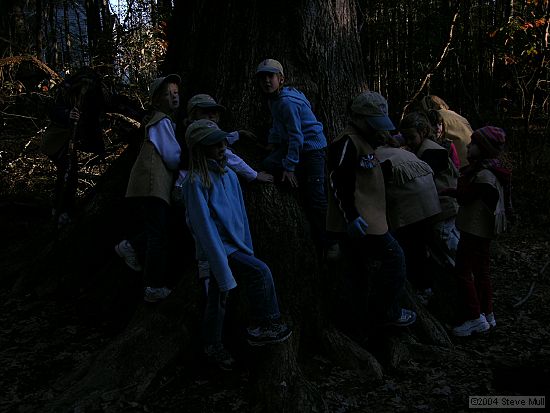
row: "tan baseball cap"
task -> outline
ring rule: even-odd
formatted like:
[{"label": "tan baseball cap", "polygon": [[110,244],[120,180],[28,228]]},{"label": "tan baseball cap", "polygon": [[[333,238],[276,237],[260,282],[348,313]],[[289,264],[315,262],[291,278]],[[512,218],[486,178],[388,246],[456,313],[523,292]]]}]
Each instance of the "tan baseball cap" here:
[{"label": "tan baseball cap", "polygon": [[283,67],[279,61],[272,59],[265,59],[257,66],[256,73],[257,74],[262,72],[279,73],[284,76]]},{"label": "tan baseball cap", "polygon": [[190,99],[187,104],[187,113],[190,114],[194,108],[198,107],[201,108],[213,108],[217,109],[221,111],[225,111],[227,109],[222,105],[218,104],[214,99],[214,98],[207,94],[197,94]]},{"label": "tan baseball cap", "polygon": [[175,74],[170,74],[166,76],[154,79],[150,84],[149,89],[149,95],[151,102],[152,102],[155,95],[159,89],[162,84],[169,83],[174,83],[179,86],[181,83],[181,79],[179,75]]},{"label": "tan baseball cap", "polygon": [[364,116],[369,125],[375,130],[384,131],[388,131],[396,129],[394,125],[388,116],[388,107],[386,99],[379,92],[370,91],[366,91],[355,97],[352,102],[350,109],[353,113]]},{"label": "tan baseball cap", "polygon": [[216,123],[210,120],[205,119],[200,119],[190,124],[186,131],[185,138],[187,143],[190,148],[197,144],[208,146],[219,142],[227,138],[228,133],[220,129]]}]

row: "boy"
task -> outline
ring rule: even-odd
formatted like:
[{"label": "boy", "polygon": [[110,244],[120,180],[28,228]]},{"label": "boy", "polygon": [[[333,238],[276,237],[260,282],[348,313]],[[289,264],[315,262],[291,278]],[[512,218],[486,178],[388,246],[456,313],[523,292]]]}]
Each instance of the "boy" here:
[{"label": "boy", "polygon": [[374,151],[383,141],[386,134],[395,127],[387,115],[387,102],[378,92],[367,91],[357,96],[351,103],[351,119],[346,129],[341,132],[329,148],[328,164],[330,188],[327,221],[327,230],[340,234],[341,242],[351,251],[353,258],[360,261],[367,255],[382,262],[381,270],[373,286],[372,300],[377,300],[373,307],[377,323],[402,327],[410,325],[416,321],[416,312],[399,307],[398,300],[405,281],[405,261],[402,249],[389,232],[386,220],[386,207],[384,183],[381,165]]},{"label": "boy", "polygon": [[311,226],[313,240],[319,252],[330,245],[326,237],[325,220],[327,204],[325,188],[325,149],[327,144],[322,125],[316,118],[312,110],[311,105],[304,94],[294,88],[284,86],[285,78],[281,63],[273,59],[266,59],[259,64],[256,70],[256,78],[262,91],[266,95],[273,122],[268,138],[268,145],[275,150],[262,162],[263,168],[272,173],[281,172],[281,182],[288,181],[292,188],[300,186],[305,187],[304,195],[305,211]]}]

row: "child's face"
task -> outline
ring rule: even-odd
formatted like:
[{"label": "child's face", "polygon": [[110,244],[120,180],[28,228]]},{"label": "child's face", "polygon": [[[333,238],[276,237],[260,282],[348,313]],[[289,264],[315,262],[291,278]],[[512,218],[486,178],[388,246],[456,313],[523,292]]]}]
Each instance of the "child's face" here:
[{"label": "child's face", "polygon": [[219,162],[223,160],[225,158],[225,154],[227,146],[227,142],[225,139],[213,145],[206,146],[204,150],[207,159],[212,159]]},{"label": "child's face", "polygon": [[173,83],[168,83],[162,92],[160,92],[156,99],[157,108],[161,111],[165,113],[171,113],[175,111],[179,106],[179,88],[177,84]]},{"label": "child's face", "polygon": [[218,123],[220,118],[220,113],[218,109],[214,108],[206,108],[196,107],[192,112],[192,119],[195,120],[205,119],[210,120],[216,123]]},{"label": "child's face", "polygon": [[443,123],[440,121],[438,121],[436,125],[436,135],[439,139],[442,136],[443,132]]},{"label": "child's face", "polygon": [[481,150],[477,144],[473,142],[471,142],[467,147],[467,158],[470,160],[477,160],[482,158],[482,154]]},{"label": "child's face", "polygon": [[265,72],[261,72],[256,75],[260,87],[263,92],[269,94],[277,92],[284,82],[284,79],[280,73]]},{"label": "child's face", "polygon": [[403,136],[408,147],[415,151],[419,148],[422,143],[422,138],[417,129],[413,128],[407,128],[402,130],[401,131],[401,132]]}]

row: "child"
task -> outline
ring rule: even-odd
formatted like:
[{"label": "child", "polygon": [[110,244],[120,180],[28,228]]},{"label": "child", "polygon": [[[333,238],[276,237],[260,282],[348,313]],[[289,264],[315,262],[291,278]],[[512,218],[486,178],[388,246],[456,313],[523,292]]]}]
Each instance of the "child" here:
[{"label": "child", "polygon": [[[204,94],[197,94],[188,101],[187,108],[188,119],[190,123],[200,119],[205,119],[210,120],[218,124],[220,119],[221,112],[225,111],[225,107],[217,103],[210,95]],[[228,147],[226,149],[226,158],[227,166],[240,176],[250,183],[255,180],[258,182],[273,182],[273,176],[263,171],[257,172],[253,169],[242,159],[238,156]],[[210,272],[208,261],[199,261],[198,265],[199,273],[199,277],[204,283],[206,292],[208,292],[208,288]],[[187,169],[182,169],[176,182],[175,195],[180,200],[179,191],[187,173]],[[250,133],[245,131],[235,131],[227,135],[228,144],[232,144],[239,139],[241,134]]]},{"label": "child", "polygon": [[381,261],[381,268],[372,288],[373,312],[377,323],[402,327],[410,325],[416,321],[416,312],[399,307],[398,301],[405,282],[405,261],[402,249],[389,232],[386,220],[386,208],[384,182],[381,165],[375,153],[375,149],[385,138],[389,131],[395,129],[387,114],[387,103],[383,96],[376,92],[367,91],[356,97],[351,103],[351,120],[348,126],[334,141],[329,148],[328,164],[330,185],[327,230],[340,234],[342,245],[353,251],[352,255],[360,264],[367,256]]},{"label": "child", "polygon": [[[406,259],[407,276],[409,280],[419,291],[419,298],[426,304],[428,299],[431,294],[432,280],[430,267],[427,252],[431,230],[431,225],[429,218],[441,212],[441,208],[437,191],[433,177],[433,171],[427,163],[421,160],[414,154],[404,148],[388,145],[377,147],[375,153],[382,165],[386,192],[387,216],[390,229],[402,248]],[[397,140],[389,140],[392,144]]]},{"label": "child", "polygon": [[[220,119],[221,112],[225,111],[225,107],[217,103],[210,95],[204,94],[199,94],[194,96],[188,101],[187,108],[188,117],[190,121],[195,121],[201,119],[208,119],[218,124]],[[257,172],[250,167],[245,161],[238,156],[228,147],[226,150],[227,166],[239,175],[249,182],[256,180],[259,182],[273,182],[273,176],[263,171]],[[230,145],[239,140],[241,134],[250,134],[250,132],[244,131],[235,131],[228,134],[227,140]]]},{"label": "child", "polygon": [[447,149],[450,157],[453,163],[457,169],[460,169],[461,165],[460,159],[455,145],[451,139],[447,138],[445,133],[446,127],[440,112],[431,108],[427,113],[427,115],[433,128],[435,132],[435,141],[443,147]]},{"label": "child", "polygon": [[456,189],[458,176],[458,171],[449,157],[447,150],[434,141],[435,135],[429,120],[423,112],[411,112],[403,118],[400,126],[401,132],[408,146],[419,158],[427,163],[432,168],[441,206],[441,212],[432,218],[433,241],[430,247],[436,259],[444,266],[454,267],[456,251],[458,244],[459,234],[455,227],[455,218],[458,211],[458,205],[456,199],[452,194]]},{"label": "child", "polygon": [[59,230],[71,222],[75,204],[78,180],[78,163],[77,150],[99,154],[104,153],[104,145],[100,121],[101,113],[104,109],[105,101],[100,77],[95,71],[87,67],[83,67],[63,82],[57,90],[54,104],[49,114],[51,121],[43,136],[41,147],[42,152],[52,160],[56,168],[56,178],[52,214]]},{"label": "child", "polygon": [[225,305],[229,291],[237,286],[233,273],[247,277],[247,292],[252,323],[248,329],[248,343],[255,346],[285,341],[291,334],[291,330],[283,323],[279,322],[280,314],[273,279],[270,271],[266,264],[253,255],[252,243],[240,185],[234,172],[226,166],[227,133],[220,130],[214,122],[202,119],[196,121],[189,126],[185,134],[190,153],[190,167],[182,188],[189,224],[196,240],[197,254],[199,261],[209,261],[211,274],[207,302],[203,325],[203,337],[207,358],[223,369],[232,369],[233,359],[224,348],[222,342],[222,331],[225,314]]},{"label": "child", "polygon": [[115,248],[117,254],[123,258],[128,266],[137,271],[141,271],[142,267],[137,259],[136,251],[144,258],[143,265],[145,283],[144,300],[152,303],[166,298],[172,291],[166,286],[167,250],[167,223],[169,214],[170,196],[176,173],[179,168],[181,149],[176,139],[173,120],[171,116],[179,106],[179,85],[182,81],[178,75],[172,74],[154,80],[150,86],[150,97],[154,112],[146,124],[146,135],[139,154],[131,171],[126,197],[133,200],[143,225],[143,231],[131,239],[121,241]]},{"label": "child", "polygon": [[284,87],[285,79],[282,66],[277,60],[267,59],[259,63],[256,72],[256,78],[262,91],[266,95],[273,122],[268,138],[268,143],[274,150],[262,163],[264,169],[272,173],[282,173],[281,182],[288,181],[291,187],[304,186],[305,212],[311,226],[312,236],[318,251],[332,247],[326,237],[325,220],[327,205],[325,186],[325,149],[327,144],[322,125],[316,118],[312,111],[311,105],[303,93],[291,87]]},{"label": "child", "polygon": [[458,294],[461,307],[460,314],[462,324],[452,329],[453,334],[457,336],[469,336],[475,332],[484,332],[497,325],[493,312],[492,289],[490,274],[490,255],[489,251],[491,240],[506,228],[506,216],[511,210],[510,182],[511,172],[503,167],[499,159],[505,142],[505,133],[501,128],[486,126],[473,132],[468,150],[469,165],[461,170],[462,174],[457,192],[460,207],[456,222],[461,232],[461,237],[458,247],[456,263],[456,270],[458,286]]}]

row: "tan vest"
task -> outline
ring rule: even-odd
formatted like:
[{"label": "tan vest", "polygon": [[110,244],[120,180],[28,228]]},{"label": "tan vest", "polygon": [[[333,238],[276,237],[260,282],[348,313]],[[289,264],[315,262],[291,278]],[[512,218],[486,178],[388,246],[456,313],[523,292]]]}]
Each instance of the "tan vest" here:
[{"label": "tan vest", "polygon": [[468,121],[464,117],[453,111],[445,109],[441,109],[438,111],[441,115],[445,126],[445,138],[452,140],[457,150],[457,152],[461,162],[461,167],[467,166],[469,163],[467,159],[467,146],[471,141],[471,135],[473,131]]},{"label": "tan vest", "polygon": [[459,230],[484,238],[492,239],[506,229],[506,220],[504,202],[504,192],[502,186],[494,174],[489,169],[483,169],[477,173],[473,182],[489,184],[499,192],[499,199],[494,212],[490,210],[484,202],[480,200],[476,200],[460,207],[456,220],[456,226]]},{"label": "tan vest", "polygon": [[[456,189],[459,174],[458,170],[448,155],[447,150],[431,139],[425,139],[422,143],[416,155],[421,158],[424,151],[434,149],[444,151],[447,157],[448,168],[441,172],[439,172],[434,178],[438,194],[447,189]],[[443,195],[439,195],[439,198],[441,206],[441,212],[432,219],[436,222],[450,218],[457,215],[458,209],[458,204],[455,197]]]},{"label": "tan vest", "polygon": [[[367,234],[378,235],[382,235],[387,232],[385,192],[383,176],[379,161],[376,157],[374,149],[368,144],[366,140],[356,133],[350,126],[340,134],[335,140],[335,142],[347,136],[351,139],[357,150],[356,175],[355,190],[354,194],[355,200],[355,206],[359,214],[368,224]],[[346,232],[347,228],[347,223],[341,210],[338,206],[332,190],[329,190],[329,202],[327,214],[327,230],[334,232]],[[365,161],[369,154],[372,159]]]},{"label": "tan vest", "polygon": [[392,166],[392,179],[386,183],[387,218],[391,229],[394,230],[433,216],[441,212],[440,203],[433,176],[433,171],[427,163],[421,160],[413,153],[401,148],[385,147],[380,147],[375,151],[381,163],[390,159]]},{"label": "tan vest", "polygon": [[145,138],[138,156],[131,171],[126,194],[126,197],[156,197],[165,201],[170,205],[170,195],[174,180],[174,173],[167,168],[160,155],[151,141],[148,136],[148,129],[169,115],[156,111],[153,117],[146,126]]}]

